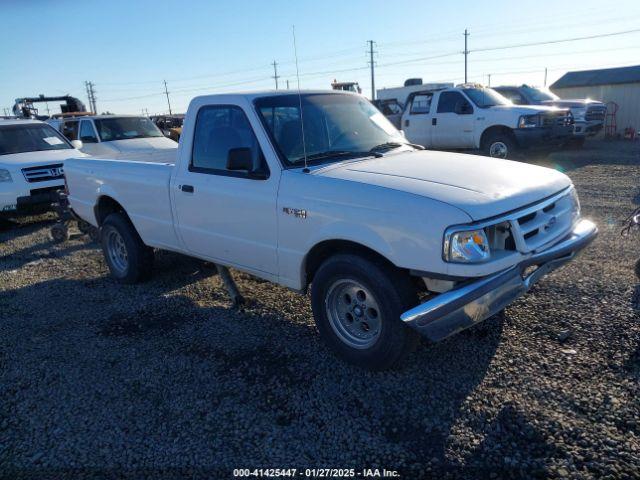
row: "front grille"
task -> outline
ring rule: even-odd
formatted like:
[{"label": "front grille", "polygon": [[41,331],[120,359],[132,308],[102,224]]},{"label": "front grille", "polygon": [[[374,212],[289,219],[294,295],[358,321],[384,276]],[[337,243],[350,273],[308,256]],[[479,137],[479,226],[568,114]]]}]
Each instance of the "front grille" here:
[{"label": "front grille", "polygon": [[563,126],[573,125],[573,116],[567,111],[561,111],[557,112],[552,112],[542,115],[542,127]]},{"label": "front grille", "polygon": [[511,224],[517,249],[524,253],[534,251],[555,240],[561,235],[570,230],[579,213],[579,207],[577,197],[573,191],[558,197],[554,197],[527,209],[513,219]]},{"label": "front grille", "polygon": [[606,113],[606,106],[589,106],[585,115],[585,119],[588,121],[604,121]]},{"label": "front grille", "polygon": [[22,172],[27,182],[32,183],[42,182],[62,179],[64,178],[63,165],[62,163],[58,164],[54,164],[43,166],[38,166],[23,168]]}]

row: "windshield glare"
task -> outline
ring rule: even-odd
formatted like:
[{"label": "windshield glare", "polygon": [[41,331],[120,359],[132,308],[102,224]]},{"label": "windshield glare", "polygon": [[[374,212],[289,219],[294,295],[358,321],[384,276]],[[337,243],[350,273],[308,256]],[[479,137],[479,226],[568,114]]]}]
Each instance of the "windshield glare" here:
[{"label": "windshield glare", "polygon": [[[388,143],[406,144],[407,142],[397,129],[366,99],[360,96],[339,94],[303,94],[300,99],[297,94],[261,98],[256,101],[256,108],[262,120],[289,167],[304,164],[305,150],[303,146],[303,136],[302,121],[304,125],[304,144],[307,156],[318,155],[324,152],[367,152],[373,148]],[[300,101],[302,105],[302,119],[300,115]]]},{"label": "windshield glare", "polygon": [[62,135],[49,125],[43,124],[15,124],[11,125],[0,126],[0,155],[13,154],[36,151],[73,149]]},{"label": "windshield glare", "polygon": [[530,87],[521,87],[526,93],[533,101],[538,102],[558,100],[560,98],[549,91],[544,90]]},{"label": "windshield glare", "polygon": [[123,140],[135,138],[162,137],[162,133],[150,119],[145,117],[121,117],[117,118],[105,118],[93,120],[101,140],[106,141]]},{"label": "windshield glare", "polygon": [[480,108],[487,108],[500,105],[512,105],[512,102],[491,88],[468,88],[463,90],[468,97],[472,100],[474,104]]}]

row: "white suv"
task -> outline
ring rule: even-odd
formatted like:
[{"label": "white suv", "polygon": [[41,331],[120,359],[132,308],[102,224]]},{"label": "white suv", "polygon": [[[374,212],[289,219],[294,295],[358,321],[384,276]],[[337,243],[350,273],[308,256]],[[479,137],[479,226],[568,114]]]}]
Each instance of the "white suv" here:
[{"label": "white suv", "polygon": [[9,217],[32,213],[37,213],[49,209],[57,191],[64,187],[63,163],[69,157],[85,156],[74,148],[81,145],[71,143],[52,127],[39,120],[0,120],[0,216]]}]

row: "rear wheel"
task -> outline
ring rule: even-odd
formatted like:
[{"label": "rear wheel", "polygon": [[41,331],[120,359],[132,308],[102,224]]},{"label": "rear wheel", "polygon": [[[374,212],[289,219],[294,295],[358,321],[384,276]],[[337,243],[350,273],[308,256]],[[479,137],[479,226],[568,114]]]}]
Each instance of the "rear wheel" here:
[{"label": "rear wheel", "polygon": [[483,149],[485,154],[491,157],[504,159],[511,158],[515,155],[517,148],[516,142],[512,136],[507,133],[497,132],[488,135],[484,142]]},{"label": "rear wheel", "polygon": [[103,223],[101,229],[101,240],[103,252],[111,274],[120,283],[132,284],[148,279],[151,275],[154,255],[152,249],[144,244],[133,226],[127,217],[120,213],[115,213],[108,216]]},{"label": "rear wheel", "polygon": [[392,367],[415,348],[418,342],[418,335],[400,320],[400,314],[418,303],[416,291],[409,277],[381,261],[343,253],[326,260],[315,275],[312,286],[312,305],[315,321],[322,338],[337,355],[349,362],[373,370],[380,370]]}]

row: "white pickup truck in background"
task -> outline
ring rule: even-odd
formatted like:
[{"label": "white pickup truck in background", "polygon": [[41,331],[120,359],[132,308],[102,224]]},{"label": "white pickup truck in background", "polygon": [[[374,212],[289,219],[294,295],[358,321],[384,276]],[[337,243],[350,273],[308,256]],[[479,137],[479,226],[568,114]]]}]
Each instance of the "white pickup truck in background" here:
[{"label": "white pickup truck in background", "polygon": [[63,164],[66,159],[72,156],[82,156],[71,143],[52,127],[38,120],[15,119],[17,120],[0,120],[0,216],[9,217],[37,213],[48,210],[55,199],[55,193],[64,188]]},{"label": "white pickup truck in background", "polygon": [[534,147],[545,147],[565,144],[573,133],[573,119],[569,110],[548,106],[516,106],[492,89],[473,84],[449,88],[413,92],[409,96],[401,118],[401,128],[410,142],[434,149],[450,149],[463,150],[481,149],[485,155],[498,158],[510,158],[519,150]]},{"label": "white pickup truck in background", "polygon": [[484,320],[507,306],[547,273],[570,260],[596,236],[597,227],[581,217],[578,198],[569,178],[558,171],[525,164],[462,154],[426,151],[408,144],[402,135],[362,96],[344,92],[309,91],[298,94],[279,92],[203,96],[191,100],[174,164],[102,159],[72,159],[65,164],[71,206],[78,216],[100,228],[103,251],[112,276],[125,284],[146,279],[151,273],[155,249],[165,249],[212,261],[303,292],[310,286],[313,313],[320,334],[335,352],[349,361],[374,370],[393,366],[416,344],[416,332],[437,341]]},{"label": "white pickup truck in background", "polygon": [[519,86],[505,86],[495,87],[495,90],[517,105],[544,105],[570,109],[574,118],[574,128],[571,140],[574,145],[582,146],[586,138],[594,136],[603,129],[607,110],[607,106],[602,102],[590,99],[562,99],[548,90],[525,85]]},{"label": "white pickup truck in background", "polygon": [[[66,118],[57,121],[58,129],[71,141],[78,140],[82,142],[81,151],[92,156],[106,156],[120,158],[131,158],[132,155],[137,158],[147,157],[149,161],[164,161],[160,159],[173,158],[178,145],[175,141],[165,137],[161,130],[147,117],[143,116],[123,115],[97,115],[74,118]],[[164,155],[158,156],[161,150]]]}]

